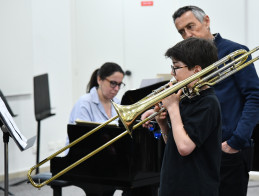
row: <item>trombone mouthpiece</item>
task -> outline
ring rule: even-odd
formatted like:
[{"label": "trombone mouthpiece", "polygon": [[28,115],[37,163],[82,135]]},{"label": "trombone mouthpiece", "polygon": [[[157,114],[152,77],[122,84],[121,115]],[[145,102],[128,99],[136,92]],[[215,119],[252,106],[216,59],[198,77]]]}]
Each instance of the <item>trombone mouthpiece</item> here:
[{"label": "trombone mouthpiece", "polygon": [[177,80],[173,77],[172,77],[169,82],[170,83],[173,85],[173,84],[177,83]]}]

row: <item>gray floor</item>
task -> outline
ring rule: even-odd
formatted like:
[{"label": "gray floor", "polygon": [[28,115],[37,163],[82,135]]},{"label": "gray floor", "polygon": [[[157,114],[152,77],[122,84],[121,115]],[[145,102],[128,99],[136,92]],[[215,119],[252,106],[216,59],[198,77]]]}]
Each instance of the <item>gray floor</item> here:
[{"label": "gray floor", "polygon": [[[13,184],[17,184],[15,183],[20,182],[24,179],[17,179],[13,180],[10,180],[9,183],[9,192],[13,194],[15,195],[13,196],[52,196],[53,194],[52,188],[46,185],[40,189],[38,189],[32,186],[30,183],[24,182],[18,185],[14,186],[11,185]],[[83,190],[77,187],[73,186],[68,186],[70,187],[64,187],[62,190],[62,196],[72,196],[70,195],[77,196],[85,196],[85,194]],[[114,196],[121,196],[121,190],[120,192],[119,190],[115,192]],[[4,196],[5,195],[4,191],[0,190],[0,196]],[[0,187],[4,188],[4,182],[0,182]]]},{"label": "gray floor", "polygon": [[[19,185],[15,186],[10,186],[13,184],[20,181],[20,179],[16,179],[14,180],[10,180],[9,185],[10,183],[9,192],[10,192],[14,194],[16,196],[51,196],[52,194],[52,190],[49,186],[45,186],[43,187],[39,190],[33,187],[32,185],[25,182]],[[63,188],[62,195],[65,196],[72,196],[70,195],[77,196],[83,196],[85,195],[83,191],[79,188],[78,187],[70,186],[71,187],[67,187]],[[249,183],[248,194],[246,195],[251,196],[258,196],[259,194],[259,180],[257,179],[251,179]],[[121,190],[120,192],[119,190],[115,192],[114,196],[121,196]],[[4,196],[5,195],[3,191],[1,189],[0,191],[0,196]],[[0,187],[4,188],[4,182],[0,182]]]}]

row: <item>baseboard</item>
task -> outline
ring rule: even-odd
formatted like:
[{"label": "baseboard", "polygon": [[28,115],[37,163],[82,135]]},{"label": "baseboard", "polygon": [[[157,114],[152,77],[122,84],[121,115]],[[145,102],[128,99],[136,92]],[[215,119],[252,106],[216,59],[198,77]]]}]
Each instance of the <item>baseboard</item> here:
[{"label": "baseboard", "polygon": [[[9,180],[20,178],[27,178],[27,175],[28,171],[22,171],[20,172],[10,173],[8,177],[9,177]],[[250,180],[255,181],[259,181],[259,172],[257,171],[251,171],[249,172]],[[50,171],[50,167],[48,166],[49,167],[44,167],[40,168],[40,173],[44,172],[48,172]],[[1,182],[4,181],[4,175],[0,175],[0,180]]]},{"label": "baseboard", "polygon": [[[27,175],[28,171],[21,171],[19,172],[9,173],[8,178],[10,180],[20,178],[27,178]],[[50,167],[48,166],[46,167],[41,167],[40,169],[40,173],[44,172],[48,172],[50,171]],[[0,174],[0,179],[1,183],[3,180],[4,182],[5,174],[1,175]],[[34,171],[33,173],[35,173]]]},{"label": "baseboard", "polygon": [[249,174],[249,179],[253,181],[259,181],[259,172],[257,171],[250,171]]}]

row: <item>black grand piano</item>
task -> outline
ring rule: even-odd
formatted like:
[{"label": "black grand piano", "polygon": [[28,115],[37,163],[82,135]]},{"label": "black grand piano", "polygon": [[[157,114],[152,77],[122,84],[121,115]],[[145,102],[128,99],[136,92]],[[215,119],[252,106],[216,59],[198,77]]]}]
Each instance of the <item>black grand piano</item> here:
[{"label": "black grand piano", "polygon": [[[160,170],[163,156],[164,144],[163,140],[154,137],[154,133],[145,128],[140,127],[132,131],[132,137],[128,134],[105,149],[58,178],[58,180],[62,180],[69,183],[69,185],[74,185],[83,189],[87,195],[104,195],[108,192],[117,189],[124,190],[124,192],[131,192],[131,195],[153,195],[157,195],[159,183]],[[69,153],[64,157],[57,157],[51,160],[50,164],[52,176],[60,171],[115,137],[126,130],[120,122],[120,126],[116,126],[108,125],[93,134],[76,145],[70,148]],[[165,81],[143,88],[132,91],[127,91],[122,98],[122,105],[129,105],[134,103],[147,95],[157,88],[169,81]],[[75,140],[98,125],[91,124],[78,124],[76,125],[68,125],[67,129],[70,142]],[[53,190],[58,187],[52,186]]]}]

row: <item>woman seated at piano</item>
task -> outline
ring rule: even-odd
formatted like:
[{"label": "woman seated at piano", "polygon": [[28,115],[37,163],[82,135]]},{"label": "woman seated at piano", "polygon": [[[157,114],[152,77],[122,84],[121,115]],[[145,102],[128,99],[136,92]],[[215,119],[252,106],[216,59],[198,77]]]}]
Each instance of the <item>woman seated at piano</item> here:
[{"label": "woman seated at piano", "polygon": [[[121,67],[117,64],[112,62],[106,62],[99,68],[94,71],[87,86],[87,93],[81,96],[74,106],[70,114],[69,123],[71,124],[75,124],[76,120],[80,120],[92,122],[102,123],[117,115],[115,110],[111,103],[111,99],[116,103],[120,104],[120,100],[115,97],[119,91],[121,87],[126,86],[122,81],[124,77],[124,72]],[[112,196],[116,190],[111,190],[104,193],[105,196]],[[118,124],[118,118],[110,123]],[[67,136],[67,146],[69,143],[69,139]],[[68,149],[65,153],[66,154],[68,153]]]},{"label": "woman seated at piano", "polygon": [[[111,99],[116,103],[120,103],[120,100],[115,97],[119,91],[121,87],[126,86],[122,81],[124,77],[124,72],[118,64],[109,62],[103,64],[100,68],[95,70],[92,75],[90,80],[87,86],[87,93],[80,97],[74,106],[71,112],[70,116],[69,123],[75,123],[76,119],[87,121],[102,123],[117,115],[115,110],[111,103]],[[118,119],[112,123],[118,124]]]}]

